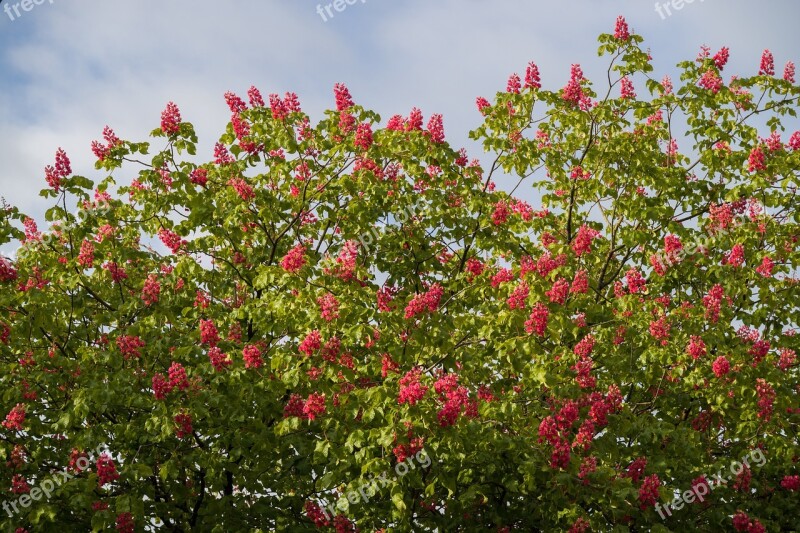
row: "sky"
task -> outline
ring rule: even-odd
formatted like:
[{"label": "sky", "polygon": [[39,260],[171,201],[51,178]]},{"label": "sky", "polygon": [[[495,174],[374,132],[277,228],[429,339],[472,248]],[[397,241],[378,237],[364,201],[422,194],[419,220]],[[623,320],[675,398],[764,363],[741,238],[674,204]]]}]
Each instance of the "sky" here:
[{"label": "sky", "polygon": [[800,64],[799,0],[561,0],[346,0],[335,10],[331,0],[215,0],[80,0],[1,0],[0,23],[0,196],[40,222],[49,204],[37,194],[45,185],[43,167],[52,164],[57,147],[64,147],[72,162],[73,172],[99,181],[105,176],[94,169],[90,144],[108,123],[122,139],[140,142],[160,123],[160,114],[169,100],[177,103],[184,119],[196,125],[202,156],[208,158],[230,115],[222,94],[230,90],[243,96],[252,84],[264,94],[294,91],[313,121],[321,119],[323,110],[334,106],[332,87],[337,81],[347,84],[356,102],[381,114],[384,122],[394,113],[406,115],[416,105],[424,114],[443,113],[447,138],[455,148],[468,147],[471,157],[482,157],[481,147],[468,140],[468,132],[482,121],[474,103],[478,94],[490,98],[504,87],[511,72],[523,73],[529,60],[539,64],[545,88],[558,89],[567,82],[571,63],[580,63],[589,79],[600,79],[608,65],[596,54],[599,33],[612,33],[616,16],[622,14],[652,52],[656,78],[677,72],[677,62],[695,58],[702,45],[731,47],[731,58],[725,73],[757,74],[761,52],[768,47],[774,54],[779,72],[788,59]]}]

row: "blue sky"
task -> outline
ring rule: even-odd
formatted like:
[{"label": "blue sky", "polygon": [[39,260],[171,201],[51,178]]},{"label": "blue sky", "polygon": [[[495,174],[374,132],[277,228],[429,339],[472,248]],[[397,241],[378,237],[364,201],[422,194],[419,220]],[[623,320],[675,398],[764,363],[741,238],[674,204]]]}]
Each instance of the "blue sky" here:
[{"label": "blue sky", "polygon": [[74,172],[98,180],[103,177],[94,170],[90,144],[108,123],[122,138],[138,141],[159,124],[161,110],[170,99],[178,104],[185,120],[195,123],[206,156],[230,117],[222,95],[228,89],[243,95],[252,83],[264,93],[294,91],[314,120],[333,103],[332,85],[344,81],[358,103],[377,110],[385,120],[394,113],[406,114],[415,105],[426,115],[443,112],[448,140],[457,147],[467,146],[472,157],[481,157],[480,148],[467,140],[467,132],[479,124],[480,116],[474,106],[475,97],[502,90],[511,71],[522,73],[531,59],[539,64],[545,86],[556,90],[567,82],[570,63],[580,63],[589,79],[598,79],[606,68],[596,54],[596,35],[612,31],[617,14],[625,15],[634,31],[644,36],[653,53],[657,76],[675,73],[676,62],[695,57],[701,45],[731,47],[731,60],[725,73],[755,74],[763,48],[772,49],[779,71],[788,59],[800,63],[800,3],[796,0],[694,0],[668,16],[659,16],[652,0],[585,0],[540,2],[529,0],[358,0],[326,21],[317,13],[317,0],[256,1],[156,0],[119,1],[111,0],[46,0],[15,17],[12,9],[20,0],[3,0],[0,9],[8,4],[14,18],[0,13],[0,195],[40,221],[46,205],[37,192],[45,186],[43,167],[52,162],[56,148],[62,146],[71,158]]}]

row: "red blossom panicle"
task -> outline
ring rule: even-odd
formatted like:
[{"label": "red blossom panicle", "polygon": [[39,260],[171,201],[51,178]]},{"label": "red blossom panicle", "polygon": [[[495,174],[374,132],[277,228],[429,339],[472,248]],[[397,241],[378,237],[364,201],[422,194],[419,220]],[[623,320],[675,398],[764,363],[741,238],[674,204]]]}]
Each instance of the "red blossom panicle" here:
[{"label": "red blossom panicle", "polygon": [[158,237],[166,247],[170,249],[172,253],[177,254],[186,243],[186,241],[181,239],[180,235],[175,232],[162,227],[158,232]]},{"label": "red blossom panicle", "polygon": [[245,179],[239,178],[232,178],[226,183],[234,189],[237,194],[243,201],[248,202],[255,198],[255,192],[252,186],[246,183]]},{"label": "red blossom panicle", "polygon": [[546,291],[545,295],[549,298],[550,302],[557,303],[563,306],[569,294],[570,286],[569,282],[563,278],[558,278],[554,283],[550,290]]},{"label": "red blossom panicle", "polygon": [[313,330],[306,336],[300,344],[298,348],[300,352],[305,354],[306,356],[310,356],[321,348],[321,336],[319,330]]},{"label": "red blossom panicle", "polygon": [[322,528],[330,526],[330,520],[328,519],[326,514],[320,506],[310,500],[307,500],[304,507],[306,515],[312,522],[316,528]]},{"label": "red blossom panicle", "polygon": [[251,86],[248,90],[247,95],[248,93],[249,102],[252,107],[264,107],[265,103],[261,94],[259,90],[255,86]]},{"label": "red blossom panicle", "polygon": [[480,96],[476,98],[476,105],[480,113],[485,116],[488,112],[491,107],[491,103],[485,98]]},{"label": "red blossom panicle", "polygon": [[686,349],[686,353],[692,357],[692,359],[696,360],[705,355],[706,355],[707,351],[706,346],[703,340],[698,336],[691,336],[690,341]]},{"label": "red blossom panicle", "polygon": [[575,254],[578,256],[591,252],[591,244],[594,239],[599,237],[600,232],[584,224],[579,229],[572,243],[572,248]]},{"label": "red blossom panicle", "polygon": [[339,302],[332,293],[327,293],[317,299],[317,302],[320,307],[320,313],[323,319],[329,322],[339,317]]},{"label": "red blossom panicle", "polygon": [[5,283],[11,282],[16,280],[18,276],[18,272],[17,271],[9,259],[1,255],[0,256],[0,282]]},{"label": "red blossom panicle", "polygon": [[167,379],[164,375],[160,373],[155,373],[152,379],[152,388],[154,392],[154,396],[156,400],[164,400],[168,394],[172,391],[172,387]]},{"label": "red blossom panicle", "polygon": [[521,79],[518,74],[514,73],[510,75],[507,83],[506,92],[514,94],[519,94],[521,89],[522,85]]},{"label": "red blossom panicle", "polygon": [[57,192],[59,191],[62,181],[72,173],[70,161],[63,149],[59,147],[56,152],[55,159],[55,166],[45,166],[45,175],[48,185]]},{"label": "red blossom panicle", "polygon": [[187,413],[180,413],[174,417],[174,421],[176,425],[175,429],[175,433],[177,438],[182,439],[193,434],[193,428],[192,424],[193,420],[191,415]]},{"label": "red blossom panicle", "polygon": [[774,61],[773,55],[770,50],[766,49],[762,54],[760,66],[759,71],[759,75],[774,76],[775,72]]},{"label": "red blossom panicle", "polygon": [[23,221],[24,233],[24,238],[21,242],[33,242],[40,241],[42,236],[41,232],[39,232],[36,222],[30,217],[26,217]]},{"label": "red blossom panicle", "polygon": [[232,361],[228,355],[222,352],[222,351],[219,347],[213,346],[208,350],[208,354],[209,360],[216,372],[221,372],[231,365]]},{"label": "red blossom panicle", "polygon": [[421,131],[423,124],[423,115],[420,109],[413,107],[405,123],[405,131]]},{"label": "red blossom panicle", "polygon": [[562,89],[562,99],[572,104],[577,106],[582,110],[587,110],[591,105],[591,101],[588,96],[584,93],[582,83],[585,79],[579,64],[573,64],[571,67],[571,74],[570,79],[566,86]]},{"label": "red blossom panicle", "polygon": [[507,303],[510,309],[525,309],[527,300],[529,293],[529,287],[525,281],[521,281],[513,290],[507,299]]},{"label": "red blossom panicle", "polygon": [[369,123],[362,123],[357,126],[355,136],[354,145],[361,150],[367,152],[373,143],[373,133]]},{"label": "red blossom panicle", "polygon": [[766,256],[763,259],[760,265],[755,269],[757,273],[764,277],[771,277],[773,272],[774,264],[770,257]]},{"label": "red blossom panicle", "polygon": [[785,372],[797,364],[797,356],[795,351],[789,348],[785,348],[781,350],[779,357],[779,361],[775,364],[779,369]]},{"label": "red blossom panicle", "polygon": [[713,323],[716,323],[719,319],[722,301],[725,297],[724,290],[720,284],[715,284],[703,298],[703,305],[705,308],[705,318],[709,320]]},{"label": "red blossom panicle", "polygon": [[216,346],[220,339],[218,331],[212,319],[200,319],[199,324],[201,343],[211,346]]},{"label": "red blossom panicle", "polygon": [[180,130],[181,118],[180,112],[176,104],[169,102],[166,107],[161,116],[161,130],[166,134],[170,136],[179,133]]},{"label": "red blossom panicle", "polygon": [[185,368],[179,362],[173,362],[168,371],[169,385],[171,389],[176,389],[183,391],[190,387]]},{"label": "red blossom panicle", "polygon": [[767,423],[771,418],[773,413],[776,394],[773,387],[762,378],[757,379],[756,391],[758,399],[757,405],[758,403],[759,411],[756,415]]},{"label": "red blossom panicle", "polygon": [[625,99],[635,99],[636,95],[634,87],[632,81],[626,76],[621,79],[620,98]]},{"label": "red blossom panicle", "polygon": [[420,383],[421,373],[421,369],[413,369],[405,374],[399,381],[400,388],[398,398],[398,404],[408,403],[410,405],[414,405],[423,398],[429,387],[424,386]]},{"label": "red blossom panicle", "polygon": [[744,255],[744,247],[741,243],[736,243],[733,247],[728,255],[723,259],[723,264],[727,264],[736,267],[741,267],[744,263],[745,258]]},{"label": "red blossom panicle", "polygon": [[12,481],[11,492],[14,494],[28,494],[30,491],[30,487],[25,477],[20,474],[16,474],[12,477]]},{"label": "red blossom panicle", "polygon": [[723,47],[712,57],[716,67],[721,71],[723,70],[728,61],[729,57],[729,47]]},{"label": "red blossom panicle", "polygon": [[766,170],[766,160],[765,155],[760,145],[753,148],[750,153],[748,159],[748,170],[751,172],[756,172]]},{"label": "red blossom panicle", "polygon": [[256,369],[261,367],[263,363],[262,353],[258,346],[251,344],[243,347],[243,357],[245,364],[245,368],[249,369],[254,368]]},{"label": "red blossom panicle", "polygon": [[116,338],[116,344],[125,360],[132,358],[139,358],[141,354],[140,350],[146,345],[138,336],[122,335]]},{"label": "red blossom panicle", "polygon": [[231,91],[227,91],[224,95],[227,104],[231,112],[236,115],[247,109],[246,103],[237,95]]},{"label": "red blossom panicle", "polygon": [[570,294],[583,294],[587,292],[589,287],[588,280],[588,271],[582,269],[582,270],[577,271],[572,282],[570,289]]},{"label": "red blossom panicle", "polygon": [[96,468],[98,479],[98,488],[102,488],[105,484],[110,483],[116,480],[120,477],[117,471],[113,460],[107,453],[103,453],[96,459]]},{"label": "red blossom panicle", "polygon": [[745,513],[739,510],[733,515],[732,524],[735,530],[737,531],[749,533],[766,533],[766,528],[756,519],[752,519]]},{"label": "red blossom panicle", "polygon": [[699,86],[715,94],[719,92],[719,91],[724,85],[722,78],[712,69],[708,69],[701,77],[698,83]]},{"label": "red blossom panicle", "polygon": [[404,317],[410,319],[425,313],[433,313],[438,309],[441,298],[443,294],[443,288],[437,283],[431,286],[427,292],[422,293],[415,295],[406,307]]},{"label": "red blossom panicle", "polygon": [[639,293],[644,292],[646,285],[646,281],[639,270],[634,268],[630,268],[627,272],[625,276],[628,288],[629,294],[635,294]]},{"label": "red blossom panicle", "polygon": [[615,30],[614,34],[614,38],[621,41],[626,41],[630,38],[630,34],[628,24],[623,16],[618,16],[616,20]]},{"label": "red blossom panicle", "polygon": [[337,83],[334,87],[334,91],[337,111],[345,111],[351,108],[354,104],[350,93],[348,89],[345,85],[341,83]]},{"label": "red blossom panicle", "polygon": [[719,356],[712,364],[712,369],[716,377],[720,378],[728,374],[730,370],[730,364],[728,360],[725,356]]},{"label": "red blossom panicle", "polygon": [[788,61],[785,66],[783,75],[783,79],[793,84],[795,83],[795,65],[792,61]]},{"label": "red blossom panicle", "polygon": [[800,491],[800,475],[785,475],[780,484],[782,488],[791,492]]},{"label": "red blossom panicle", "polygon": [[308,396],[303,407],[303,413],[308,420],[314,420],[326,412],[325,398],[325,394],[313,393]]},{"label": "red blossom panicle", "polygon": [[2,426],[9,430],[14,431],[21,430],[25,421],[26,413],[25,405],[19,402],[6,416],[4,421],[2,422]]},{"label": "red blossom panicle", "polygon": [[144,282],[141,297],[144,304],[149,307],[157,303],[160,297],[161,287],[160,283],[156,274],[150,274]]},{"label": "red blossom panicle", "polygon": [[432,142],[436,144],[441,144],[445,142],[445,137],[443,123],[443,116],[440,114],[433,114],[430,118],[426,128]]},{"label": "red blossom panicle", "polygon": [[120,533],[134,533],[135,529],[135,523],[132,515],[128,512],[124,512],[117,515],[115,521],[115,526],[116,530]]},{"label": "red blossom panicle", "polygon": [[638,498],[641,510],[655,505],[659,498],[659,488],[661,483],[657,474],[653,474],[644,478],[644,479],[640,488],[639,489]]},{"label": "red blossom panicle", "polygon": [[543,303],[539,302],[534,306],[528,319],[525,323],[525,331],[529,334],[534,334],[541,337],[545,335],[547,329],[549,314],[549,309]]},{"label": "red blossom panicle", "polygon": [[307,248],[302,244],[298,244],[289,251],[281,260],[281,267],[288,272],[295,273],[301,269],[306,263],[304,255]]},{"label": "red blossom panicle", "polygon": [[541,89],[541,81],[539,69],[537,65],[533,62],[529,62],[527,66],[526,71],[524,85],[525,89]]}]

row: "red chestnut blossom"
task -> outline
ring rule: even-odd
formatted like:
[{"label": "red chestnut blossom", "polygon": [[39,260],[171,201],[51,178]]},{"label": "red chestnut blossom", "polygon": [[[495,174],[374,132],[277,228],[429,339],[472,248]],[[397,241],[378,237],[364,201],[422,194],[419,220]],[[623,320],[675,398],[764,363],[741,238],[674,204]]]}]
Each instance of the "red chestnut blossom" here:
[{"label": "red chestnut blossom", "polygon": [[330,293],[326,293],[325,295],[318,298],[317,302],[320,307],[320,313],[323,319],[329,322],[339,317],[339,302],[334,295]]},{"label": "red chestnut blossom", "polygon": [[72,173],[70,161],[67,156],[64,150],[59,147],[57,150],[55,157],[55,166],[45,166],[45,175],[48,185],[57,192],[59,191],[62,181]]},{"label": "red chestnut blossom", "polygon": [[795,83],[795,65],[792,61],[788,61],[785,66],[783,75],[783,79],[793,84]]},{"label": "red chestnut blossom", "polygon": [[781,487],[789,491],[800,491],[800,475],[786,475],[781,481]]},{"label": "red chestnut blossom", "polygon": [[543,303],[539,302],[533,308],[529,318],[525,323],[525,331],[529,334],[534,334],[541,337],[546,333],[549,314],[549,310]]},{"label": "red chestnut blossom", "polygon": [[529,62],[526,69],[525,82],[524,87],[527,89],[541,89],[541,82],[539,70],[537,65],[533,62]]},{"label": "red chestnut blossom", "polygon": [[103,453],[96,459],[96,468],[98,479],[98,488],[102,488],[106,484],[115,481],[120,477],[117,471],[113,460],[107,453]]},{"label": "red chestnut blossom", "polygon": [[405,374],[399,381],[400,388],[398,398],[398,403],[401,404],[407,403],[412,406],[422,399],[429,388],[420,384],[421,371],[418,369],[413,369]]},{"label": "red chestnut blossom", "polygon": [[507,303],[510,309],[523,309],[526,307],[526,303],[529,293],[529,286],[522,280],[514,289],[509,296],[507,300]]},{"label": "red chestnut blossom", "polygon": [[763,258],[763,259],[761,264],[755,269],[757,273],[764,277],[771,277],[774,265],[773,260],[767,256]]},{"label": "red chestnut blossom", "polygon": [[200,319],[199,324],[200,335],[201,343],[211,346],[216,346],[220,339],[218,331],[213,321],[213,320]]},{"label": "red chestnut blossom", "polygon": [[308,396],[303,408],[303,412],[307,419],[314,420],[326,412],[325,400],[325,395],[323,394],[313,393]]},{"label": "red chestnut blossom", "polygon": [[702,76],[699,81],[698,85],[714,94],[718,93],[720,89],[725,85],[721,77],[712,69],[708,69]]},{"label": "red chestnut blossom", "polygon": [[628,24],[623,16],[618,16],[616,20],[615,30],[614,34],[614,38],[621,41],[626,41],[630,38],[630,34]]},{"label": "red chestnut blossom", "polygon": [[626,76],[621,79],[620,94],[620,99],[635,99],[636,95],[635,90],[633,84],[630,79]]},{"label": "red chestnut blossom", "polygon": [[774,63],[774,59],[771,51],[767,49],[763,52],[760,66],[758,75],[774,76],[775,72]]},{"label": "red chestnut blossom", "polygon": [[580,270],[576,272],[576,273],[571,285],[570,293],[575,294],[583,294],[587,292],[589,287],[588,282],[588,272],[585,270]]},{"label": "red chestnut blossom", "polygon": [[28,494],[30,491],[30,487],[25,478],[20,474],[16,474],[12,477],[12,481],[11,492],[14,494]]},{"label": "red chestnut blossom", "polygon": [[701,337],[695,336],[691,336],[690,342],[686,348],[686,352],[695,360],[701,357],[706,354],[706,346]]},{"label": "red chestnut blossom", "polygon": [[174,417],[174,421],[176,425],[175,432],[177,438],[182,439],[192,434],[193,433],[192,420],[193,422],[191,415],[187,413],[180,413]]},{"label": "red chestnut blossom", "polygon": [[483,97],[476,97],[476,105],[478,109],[481,114],[486,115],[491,105],[489,101]]},{"label": "red chestnut blossom", "polygon": [[337,111],[346,111],[354,105],[352,98],[348,89],[345,85],[341,83],[337,83],[334,87],[334,91]]},{"label": "red chestnut blossom", "polygon": [[442,286],[437,283],[432,285],[427,292],[415,295],[406,307],[404,317],[407,319],[413,318],[424,313],[433,313],[438,309],[443,292]]},{"label": "red chestnut blossom", "polygon": [[756,415],[766,422],[770,420],[772,416],[776,394],[772,386],[760,377],[757,381],[756,391],[758,398],[758,403],[759,411]]},{"label": "red chestnut blossom", "polygon": [[161,116],[161,130],[170,137],[180,132],[181,117],[179,109],[171,100],[167,105]]},{"label": "red chestnut blossom", "polygon": [[321,336],[319,330],[313,330],[306,336],[299,346],[299,351],[303,353],[307,356],[311,356],[315,352],[320,349],[321,345]]},{"label": "red chestnut blossom", "polygon": [[521,80],[518,74],[514,73],[510,75],[507,83],[506,92],[514,94],[519,94],[522,86]]},{"label": "red chestnut blossom", "polygon": [[726,375],[730,370],[730,364],[726,357],[720,355],[712,364],[712,369],[717,378],[720,378]]},{"label": "red chestnut blossom", "polygon": [[582,225],[579,229],[572,243],[572,248],[575,254],[578,256],[591,252],[591,241],[599,236],[600,232],[585,225]]},{"label": "red chestnut blossom", "polygon": [[168,371],[169,385],[171,389],[177,389],[182,391],[188,389],[190,386],[185,369],[179,362],[173,362]]},{"label": "red chestnut blossom", "polygon": [[443,118],[441,114],[432,114],[427,125],[427,130],[433,143],[440,144],[445,142],[445,137],[443,125]]},{"label": "red chestnut blossom", "polygon": [[723,47],[713,56],[713,60],[717,68],[722,71],[727,63],[729,58],[729,47]]},{"label": "red chestnut blossom", "polygon": [[263,364],[262,352],[257,346],[252,344],[244,347],[243,350],[243,356],[245,364],[245,368],[260,368]]},{"label": "red chestnut blossom", "polygon": [[751,172],[756,172],[766,170],[765,155],[760,146],[755,146],[751,151],[748,158],[748,170]]},{"label": "red chestnut blossom", "polygon": [[357,126],[355,136],[354,145],[361,150],[367,152],[373,143],[373,135],[371,127],[369,123],[362,123]]},{"label": "red chestnut blossom", "polygon": [[550,301],[562,305],[565,303],[570,291],[570,284],[565,278],[558,278],[550,290],[546,291],[546,295]]},{"label": "red chestnut blossom", "polygon": [[658,490],[661,484],[657,474],[653,474],[644,478],[644,479],[640,488],[638,496],[640,507],[643,510],[649,507],[655,506],[655,505],[659,498],[659,494]]},{"label": "red chestnut blossom", "polygon": [[140,349],[144,347],[145,343],[138,336],[122,335],[116,339],[116,344],[125,360],[132,358],[137,358],[141,357]]},{"label": "red chestnut blossom", "polygon": [[301,244],[298,244],[289,251],[281,260],[281,267],[288,272],[295,273],[301,269],[306,263],[304,255],[306,250],[305,245]]},{"label": "red chestnut blossom", "polygon": [[132,514],[127,512],[124,512],[117,515],[115,521],[115,526],[116,530],[120,533],[134,533],[135,529],[135,524]]},{"label": "red chestnut blossom", "polygon": [[8,413],[2,424],[2,426],[9,430],[15,431],[16,430],[21,430],[26,418],[26,410],[24,404],[19,403]]}]

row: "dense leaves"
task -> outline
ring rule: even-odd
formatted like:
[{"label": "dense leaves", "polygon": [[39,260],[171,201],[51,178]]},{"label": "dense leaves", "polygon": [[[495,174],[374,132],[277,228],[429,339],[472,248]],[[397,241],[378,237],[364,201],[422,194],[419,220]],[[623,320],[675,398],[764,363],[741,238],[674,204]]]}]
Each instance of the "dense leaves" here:
[{"label": "dense leaves", "polygon": [[[783,130],[795,118],[800,92],[790,68],[778,78],[766,52],[759,75],[722,80],[728,49],[683,63],[680,84],[655,79],[641,39],[620,19],[614,33],[600,36],[600,54],[609,58],[608,82],[593,86],[575,64],[563,89],[545,90],[533,63],[492,101],[477,99],[485,121],[473,134],[491,156],[485,167],[446,143],[441,115],[381,118],[356,104],[345,86],[335,86],[336,107],[314,126],[294,95],[225,94],[232,117],[209,162],[197,165],[195,131],[170,102],[150,143],[120,140],[109,127],[93,145],[100,182],[74,175],[64,152],[46,169],[49,230],[6,205],[0,223],[0,242],[22,241],[13,258],[0,258],[0,436],[2,531],[141,530],[197,531],[296,530],[429,531],[786,530],[798,527],[799,311],[800,217],[797,199],[800,133]],[[720,470],[730,478],[703,499],[663,512],[676,495],[713,480]],[[537,188],[536,207],[512,195],[524,183]],[[349,498],[357,489],[389,472],[368,498]],[[730,465],[756,453],[763,459],[731,476]],[[55,485],[46,498],[31,491]]]}]

